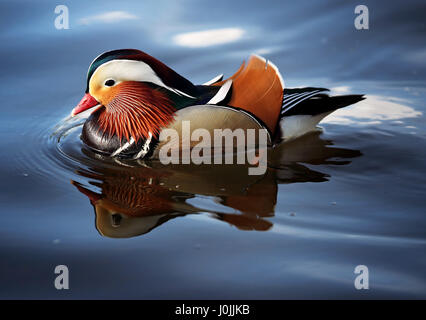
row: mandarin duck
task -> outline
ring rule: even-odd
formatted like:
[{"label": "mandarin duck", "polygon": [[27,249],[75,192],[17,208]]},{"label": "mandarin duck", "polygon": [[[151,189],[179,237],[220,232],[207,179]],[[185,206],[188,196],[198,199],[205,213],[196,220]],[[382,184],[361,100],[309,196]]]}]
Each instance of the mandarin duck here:
[{"label": "mandarin duck", "polygon": [[266,129],[268,138],[268,146],[274,146],[280,142],[293,139],[312,131],[322,119],[337,109],[353,104],[364,99],[363,95],[328,96],[328,89],[311,87],[297,88],[284,88],[284,82],[278,68],[271,62],[257,55],[251,55],[247,64],[243,63],[236,73],[226,80],[220,75],[201,85],[195,85],[160,61],[144,52],[134,49],[123,49],[106,52],[95,58],[88,69],[86,92],[79,104],[72,110],[72,117],[91,108],[95,109],[84,123],[81,138],[84,144],[94,151],[108,156],[138,159],[147,158],[158,158],[158,151],[164,142],[159,141],[159,134],[166,128],[181,131],[183,121],[190,120],[191,130],[203,128],[213,133],[214,129]]},{"label": "mandarin duck", "polygon": [[[198,165],[192,164],[178,167],[162,165],[158,162],[154,162],[151,167],[142,166],[130,169],[117,170],[112,167],[99,166],[92,167],[90,172],[86,170],[77,170],[78,174],[92,181],[91,186],[96,186],[99,191],[95,192],[85,185],[73,180],[71,182],[80,192],[88,197],[94,210],[96,228],[101,235],[116,238],[131,237],[144,234],[172,219],[190,214],[206,213],[210,217],[226,222],[242,230],[268,230],[273,224],[264,218],[273,216],[277,197],[278,186],[275,177],[275,171],[270,171],[261,177],[247,174],[248,165]],[[188,200],[199,195],[210,197],[214,196],[216,201],[226,207],[233,209],[230,213],[215,210],[215,208],[199,208]]]}]

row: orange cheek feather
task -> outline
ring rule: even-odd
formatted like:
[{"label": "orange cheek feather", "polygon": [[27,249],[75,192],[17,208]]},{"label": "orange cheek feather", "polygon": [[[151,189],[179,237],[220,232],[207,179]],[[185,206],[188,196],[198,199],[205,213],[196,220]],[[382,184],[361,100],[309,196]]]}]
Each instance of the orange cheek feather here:
[{"label": "orange cheek feather", "polygon": [[101,88],[93,92],[105,107],[105,111],[100,115],[99,120],[100,129],[111,135],[116,134],[120,140],[124,137],[129,141],[131,136],[136,142],[142,138],[147,139],[150,133],[154,136],[158,136],[161,128],[167,126],[173,119],[173,115],[176,110],[172,105],[172,101],[162,92],[140,82],[127,81],[110,88]]}]

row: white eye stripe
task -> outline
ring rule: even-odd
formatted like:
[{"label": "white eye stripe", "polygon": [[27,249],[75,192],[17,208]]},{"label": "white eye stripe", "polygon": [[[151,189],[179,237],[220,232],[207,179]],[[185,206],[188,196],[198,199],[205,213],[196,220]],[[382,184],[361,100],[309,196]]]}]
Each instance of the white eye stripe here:
[{"label": "white eye stripe", "polygon": [[110,79],[114,78],[116,82],[127,81],[133,81],[150,82],[157,85],[162,87],[179,95],[184,95],[188,97],[195,98],[177,89],[169,87],[162,81],[151,67],[147,64],[145,62],[132,60],[120,59],[118,60],[112,60],[103,64],[96,69],[91,78],[90,82],[94,79]]}]

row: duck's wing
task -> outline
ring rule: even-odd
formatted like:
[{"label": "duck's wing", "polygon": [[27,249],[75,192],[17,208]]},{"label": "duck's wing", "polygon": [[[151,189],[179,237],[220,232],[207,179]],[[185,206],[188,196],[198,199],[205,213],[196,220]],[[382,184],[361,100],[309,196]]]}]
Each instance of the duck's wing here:
[{"label": "duck's wing", "polygon": [[281,117],[287,117],[297,115],[309,115],[313,116],[333,111],[350,105],[365,99],[364,95],[353,95],[331,96],[326,93],[330,90],[323,88],[307,87],[305,88],[288,88],[284,90],[284,98],[281,113]]},{"label": "duck's wing", "polygon": [[[232,86],[229,90],[229,101],[226,101],[227,95],[221,94],[229,106],[241,109],[253,115],[260,120],[271,133],[274,134],[280,115],[283,98],[284,83],[278,69],[274,64],[260,56],[252,55],[247,64],[243,63],[239,69],[234,75],[227,79],[213,84],[213,86],[219,86],[224,87],[232,82]],[[219,90],[217,95],[221,92]]]},{"label": "duck's wing", "polygon": [[[329,114],[335,110],[355,103],[364,99],[363,95],[351,95],[330,97],[327,93],[328,89],[312,87],[298,88],[284,88],[284,83],[277,67],[272,63],[259,56],[252,55],[247,64],[243,63],[237,72],[229,78],[221,81],[212,78],[211,85],[205,86],[197,86],[199,93],[197,104],[202,104],[232,107],[252,117],[245,117],[245,119],[254,118],[268,130],[273,140],[295,138],[315,129],[316,124]],[[235,118],[236,114],[229,113],[229,118]],[[214,113],[214,109],[208,109]]]},{"label": "duck's wing", "polygon": [[[174,121],[167,126],[166,129],[171,129],[179,134],[170,136],[170,140],[160,141],[154,151],[153,158],[158,158],[160,149],[167,144],[183,150],[187,146],[193,147],[199,144],[199,141],[194,139],[191,134],[182,134],[188,129],[192,132],[198,129],[207,130],[210,137],[215,137],[215,130],[222,129],[221,133],[225,138],[234,136],[235,130],[250,130],[248,129],[260,130],[264,128],[263,124],[250,114],[232,107],[213,105],[196,105],[184,108],[176,112]],[[267,144],[271,146],[271,137],[267,134]],[[234,147],[238,147],[239,139]],[[245,140],[240,142],[245,143]]]},{"label": "duck's wing", "polygon": [[280,118],[280,125],[274,140],[281,137],[281,140],[289,140],[300,136],[315,129],[316,125],[324,118],[331,113],[336,110],[350,105],[365,99],[364,95],[355,95],[329,96],[327,93],[328,89],[311,87],[297,88],[292,89],[286,88],[284,91],[284,98]]}]

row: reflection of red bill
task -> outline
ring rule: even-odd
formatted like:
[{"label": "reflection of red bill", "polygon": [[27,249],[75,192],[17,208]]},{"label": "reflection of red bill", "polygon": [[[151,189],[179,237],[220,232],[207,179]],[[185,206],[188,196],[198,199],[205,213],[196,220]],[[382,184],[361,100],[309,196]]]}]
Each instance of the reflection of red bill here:
[{"label": "reflection of red bill", "polygon": [[74,116],[97,105],[100,103],[93,97],[88,93],[86,93],[79,103],[72,111],[71,116]]}]

